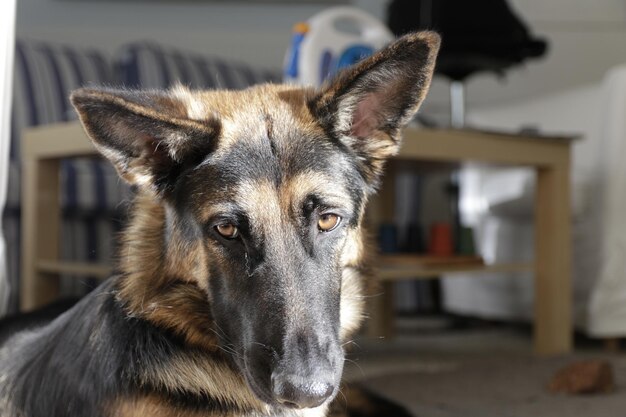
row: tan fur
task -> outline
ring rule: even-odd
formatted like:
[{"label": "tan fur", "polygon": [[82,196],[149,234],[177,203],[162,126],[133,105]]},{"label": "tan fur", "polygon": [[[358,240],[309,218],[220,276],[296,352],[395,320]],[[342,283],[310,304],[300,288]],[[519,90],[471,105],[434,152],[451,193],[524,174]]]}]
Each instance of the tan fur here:
[{"label": "tan fur", "polygon": [[247,141],[252,144],[267,140],[268,135],[277,140],[284,140],[283,146],[290,146],[287,141],[295,126],[302,132],[323,133],[319,125],[308,110],[307,103],[313,96],[313,91],[284,85],[261,84],[236,93],[228,91],[206,91],[192,92],[182,87],[177,87],[176,91],[177,97],[184,97],[183,102],[187,104],[188,114],[195,114],[198,108],[210,109],[210,114],[222,121],[222,128],[219,148],[215,151],[219,154],[228,152],[231,144]]},{"label": "tan fur", "polygon": [[[164,402],[160,398],[152,396],[141,397],[143,398],[123,399],[108,406],[110,417],[136,417],[140,416],[161,417],[208,417],[205,413],[190,411],[182,411],[176,407],[171,406]],[[227,417],[227,415],[222,416]]]},{"label": "tan fur", "polygon": [[123,244],[119,254],[121,269],[126,277],[120,280],[118,298],[122,300],[130,316],[140,317],[171,330],[185,338],[191,346],[201,346],[212,351],[217,351],[217,339],[210,320],[211,313],[206,298],[206,280],[199,279],[207,276],[204,251],[200,247],[199,243],[187,242],[175,234],[170,237],[170,244],[167,251],[163,243],[165,219],[165,209],[148,194],[139,194],[136,199],[133,216],[129,225],[123,236]]},{"label": "tan fur", "polygon": [[[269,414],[254,411],[242,413],[234,411],[228,412],[215,412],[209,415],[205,412],[187,411],[182,411],[174,406],[168,404],[158,397],[152,396],[146,396],[139,398],[125,399],[121,399],[114,403],[108,405],[109,417],[265,417]],[[294,410],[284,412],[285,417],[325,417],[329,411],[329,406],[325,405],[314,409]],[[338,416],[334,412],[332,416]]]},{"label": "tan fur", "polygon": [[281,200],[285,206],[293,210],[297,209],[306,196],[314,193],[323,194],[330,204],[340,207],[344,206],[351,210],[353,209],[351,199],[348,191],[343,188],[336,179],[324,172],[314,171],[310,171],[302,172],[291,178],[281,187]]},{"label": "tan fur", "polygon": [[198,394],[209,394],[224,404],[229,404],[239,409],[267,414],[269,410],[268,406],[257,399],[247,388],[243,377],[214,356],[212,357],[203,352],[199,352],[174,358],[160,369],[149,369],[143,377],[146,381],[157,382],[157,387],[163,387],[172,392],[186,391]]}]

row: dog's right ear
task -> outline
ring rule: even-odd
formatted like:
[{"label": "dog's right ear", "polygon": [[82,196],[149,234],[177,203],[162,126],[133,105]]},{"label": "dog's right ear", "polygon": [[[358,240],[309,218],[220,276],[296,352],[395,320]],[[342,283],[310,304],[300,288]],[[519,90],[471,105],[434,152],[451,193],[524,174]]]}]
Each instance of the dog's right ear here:
[{"label": "dog's right ear", "polygon": [[187,114],[187,106],[178,95],[159,91],[139,91],[104,89],[78,89],[71,94],[71,101],[79,114],[82,124],[98,150],[113,163],[121,177],[130,183],[152,190],[161,195],[167,192],[185,166],[192,163],[198,163],[215,147],[215,138],[219,135],[220,123],[213,116],[203,120],[190,119]]}]

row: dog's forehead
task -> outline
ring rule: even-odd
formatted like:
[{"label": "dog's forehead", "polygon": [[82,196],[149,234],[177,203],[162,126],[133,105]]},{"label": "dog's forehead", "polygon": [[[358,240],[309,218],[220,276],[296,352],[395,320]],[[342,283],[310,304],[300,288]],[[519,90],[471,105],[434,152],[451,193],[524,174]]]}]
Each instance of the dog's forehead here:
[{"label": "dog's forehead", "polygon": [[[239,91],[219,90],[192,92],[182,89],[173,91],[187,110],[188,118],[200,120],[212,119],[220,121],[219,137],[215,138],[216,144],[214,159],[221,157],[229,158],[234,162],[238,159],[247,159],[253,156],[266,156],[270,154],[278,155],[283,164],[297,165],[302,163],[320,161],[319,155],[329,150],[330,142],[320,124],[312,114],[308,105],[315,93],[314,89],[296,87],[285,85],[263,84]],[[312,151],[317,154],[318,158],[311,158]]]},{"label": "dog's forehead", "polygon": [[[186,111],[188,117],[197,120],[216,118],[222,123],[222,136],[228,140],[253,139],[240,137],[241,132],[247,133],[251,136],[262,132],[263,125],[271,124],[276,130],[287,129],[309,129],[319,131],[321,128],[312,115],[307,104],[316,92],[311,89],[278,84],[262,84],[243,90],[222,90],[190,91],[181,87],[172,90],[173,96],[179,100]],[[226,143],[222,143],[220,147],[225,148]]]},{"label": "dog's forehead", "polygon": [[[252,176],[257,175],[266,176],[284,175],[293,176],[301,171],[320,170],[328,170],[330,166],[345,163],[345,152],[338,152],[338,146],[326,134],[307,106],[313,91],[281,85],[262,85],[241,91],[214,91],[198,97],[204,104],[194,106],[209,109],[220,122],[220,133],[216,141],[216,147],[210,158],[223,165],[242,165],[240,173]],[[189,107],[195,108],[190,102]]]},{"label": "dog's forehead", "polygon": [[264,85],[239,92],[223,91],[203,92],[186,101],[190,118],[193,112],[211,114],[220,121],[221,127],[215,151],[208,155],[201,169],[202,174],[196,177],[194,189],[212,189],[211,195],[219,199],[237,202],[240,207],[252,210],[250,204],[262,205],[280,201],[283,208],[299,203],[311,194],[322,195],[330,202],[348,208],[352,205],[349,190],[356,174],[356,169],[348,154],[343,151],[328,137],[308,109],[307,102],[313,94],[312,90],[276,85]]}]

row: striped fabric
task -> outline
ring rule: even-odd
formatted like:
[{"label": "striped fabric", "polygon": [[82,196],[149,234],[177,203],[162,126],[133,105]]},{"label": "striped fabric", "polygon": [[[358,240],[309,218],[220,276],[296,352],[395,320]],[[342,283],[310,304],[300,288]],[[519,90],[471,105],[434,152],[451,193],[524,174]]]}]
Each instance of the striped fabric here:
[{"label": "striped fabric", "polygon": [[[12,283],[11,310],[16,311],[19,290],[20,206],[20,131],[27,127],[74,120],[76,116],[68,100],[69,91],[81,86],[96,85],[122,85],[133,88],[166,88],[179,82],[192,88],[217,88],[240,89],[257,83],[280,80],[280,71],[266,71],[165,47],[148,42],[131,43],[122,49],[114,63],[98,51],[84,50],[38,42],[17,41],[15,60],[14,100],[8,201],[3,216],[3,225],[9,248],[9,275]],[[92,158],[75,158],[62,161],[61,178],[62,232],[61,257],[66,260],[108,263],[114,251],[113,236],[120,230],[131,191],[118,177],[108,162]],[[89,277],[62,277],[62,292],[66,295],[82,295],[96,280]]]},{"label": "striped fabric", "polygon": [[[77,118],[68,99],[69,91],[81,86],[93,84],[112,84],[116,80],[111,61],[95,50],[79,50],[70,47],[50,45],[46,43],[18,40],[15,52],[14,93],[8,202],[3,215],[3,224],[9,245],[9,276],[12,282],[11,311],[17,308],[20,236],[19,230],[20,214],[20,133],[22,128],[72,120]],[[63,161],[61,176],[63,223],[63,236],[60,253],[64,259],[81,260],[109,260],[111,230],[116,227],[110,221],[106,230],[86,226],[85,218],[93,218],[97,215],[105,219],[110,219],[110,213],[127,193],[122,187],[117,186],[117,176],[105,161],[84,158]],[[75,280],[63,279],[63,287],[71,289],[68,293],[84,291],[81,284]],[[81,234],[74,232],[78,229],[85,231]],[[99,242],[90,244],[85,242]]]},{"label": "striped fabric", "polygon": [[150,42],[138,42],[126,46],[120,51],[117,68],[120,74],[120,80],[124,85],[134,88],[167,88],[177,83],[181,83],[194,89],[242,89],[255,84],[266,82],[279,82],[281,78],[281,71],[276,71],[253,69],[244,64],[228,62],[215,57],[208,57],[171,48],[166,48]]}]

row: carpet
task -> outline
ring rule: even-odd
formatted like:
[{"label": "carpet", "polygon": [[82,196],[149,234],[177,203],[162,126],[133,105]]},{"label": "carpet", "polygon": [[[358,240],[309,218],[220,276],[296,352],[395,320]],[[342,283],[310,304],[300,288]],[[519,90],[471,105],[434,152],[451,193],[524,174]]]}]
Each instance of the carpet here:
[{"label": "carpet", "polygon": [[[577,352],[571,355],[549,358],[539,358],[531,354],[530,337],[512,332],[498,330],[468,334],[451,334],[402,337],[391,342],[360,340],[346,367],[346,379],[361,381],[372,390],[403,404],[418,417],[626,417],[626,384],[626,355],[607,355],[601,350]],[[550,394],[546,387],[552,376],[557,370],[573,361],[592,358],[606,359],[612,364],[617,387],[611,394],[575,396]]]}]

